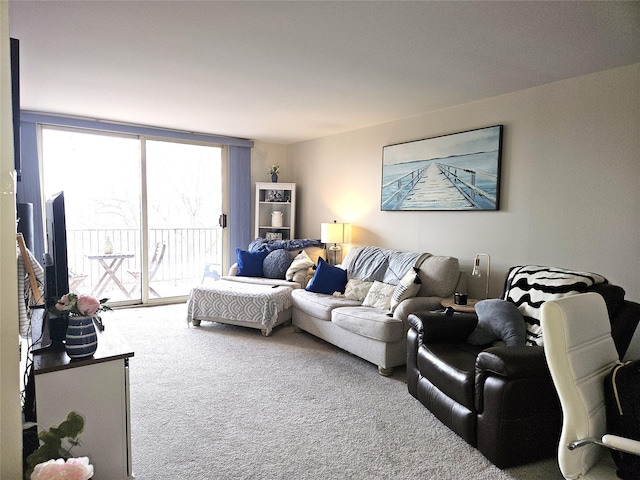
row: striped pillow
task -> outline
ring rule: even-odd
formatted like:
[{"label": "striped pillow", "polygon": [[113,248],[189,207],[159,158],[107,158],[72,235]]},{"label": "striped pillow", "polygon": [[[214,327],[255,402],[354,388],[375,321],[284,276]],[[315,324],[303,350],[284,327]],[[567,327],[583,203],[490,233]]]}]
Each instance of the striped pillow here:
[{"label": "striped pillow", "polygon": [[399,304],[405,299],[415,297],[419,291],[422,283],[418,273],[420,268],[412,267],[403,277],[395,289],[391,299],[390,309],[390,313],[393,313]]}]

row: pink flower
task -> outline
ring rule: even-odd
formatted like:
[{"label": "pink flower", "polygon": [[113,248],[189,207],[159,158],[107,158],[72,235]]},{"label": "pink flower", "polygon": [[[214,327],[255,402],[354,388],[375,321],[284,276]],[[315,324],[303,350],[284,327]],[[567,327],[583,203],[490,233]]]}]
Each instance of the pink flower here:
[{"label": "pink flower", "polygon": [[51,460],[36,465],[31,476],[31,480],[90,480],[94,472],[93,466],[89,462],[88,457],[80,457],[78,458],[70,458],[65,462],[63,459]]},{"label": "pink flower", "polygon": [[64,295],[56,302],[55,307],[58,311],[68,311],[72,309],[74,305],[70,298],[68,294]]},{"label": "pink flower", "polygon": [[83,315],[88,316],[92,316],[96,314],[100,307],[99,301],[93,297],[89,295],[79,295],[77,298],[77,308],[79,312]]}]

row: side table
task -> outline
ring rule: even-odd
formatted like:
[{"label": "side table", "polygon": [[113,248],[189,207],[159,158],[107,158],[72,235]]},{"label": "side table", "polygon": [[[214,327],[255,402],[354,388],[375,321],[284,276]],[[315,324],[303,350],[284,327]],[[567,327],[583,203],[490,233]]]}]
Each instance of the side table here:
[{"label": "side table", "polygon": [[455,311],[469,313],[475,313],[475,304],[481,299],[468,299],[466,305],[461,305],[455,304],[453,297],[449,297],[441,301],[441,305],[446,308],[447,307],[452,307]]}]

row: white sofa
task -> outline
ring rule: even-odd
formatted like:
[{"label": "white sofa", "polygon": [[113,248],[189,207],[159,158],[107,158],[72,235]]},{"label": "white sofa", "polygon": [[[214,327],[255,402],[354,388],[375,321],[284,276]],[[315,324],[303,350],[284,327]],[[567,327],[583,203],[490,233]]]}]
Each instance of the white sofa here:
[{"label": "white sofa", "polygon": [[[388,310],[362,305],[361,301],[298,289],[292,291],[292,317],[293,325],[376,365],[381,375],[391,375],[394,367],[406,364],[406,333],[408,329],[407,318],[410,313],[422,310],[441,309],[441,301],[457,291],[466,291],[466,276],[460,271],[458,259],[450,256],[438,256],[427,253],[402,252],[366,246],[351,248],[342,265],[346,270],[348,278],[364,281],[378,280],[384,283],[396,285],[411,266],[417,267],[421,285],[416,297],[403,299],[390,316]],[[407,263],[410,258],[413,265]]]}]

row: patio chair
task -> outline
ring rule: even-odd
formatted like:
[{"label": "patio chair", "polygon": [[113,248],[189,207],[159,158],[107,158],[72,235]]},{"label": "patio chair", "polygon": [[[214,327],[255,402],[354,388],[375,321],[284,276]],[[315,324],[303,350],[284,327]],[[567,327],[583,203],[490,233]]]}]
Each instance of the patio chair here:
[{"label": "patio chair", "polygon": [[206,278],[211,278],[215,281],[220,279],[220,274],[218,270],[221,267],[219,263],[206,263],[205,266],[201,282],[202,285]]},{"label": "patio chair", "polygon": [[[149,265],[149,278],[148,276],[149,284],[153,280],[162,262],[166,249],[166,244],[162,243],[163,244],[158,243],[155,250]],[[135,278],[135,284],[129,292],[130,297],[136,290],[140,288],[140,282],[141,272],[128,270],[127,272]],[[149,285],[149,293],[157,297],[161,296]]]},{"label": "patio chair", "polygon": [[80,293],[77,290],[88,276],[83,274],[79,274],[75,272],[71,269],[69,269],[69,291],[76,294]]}]

